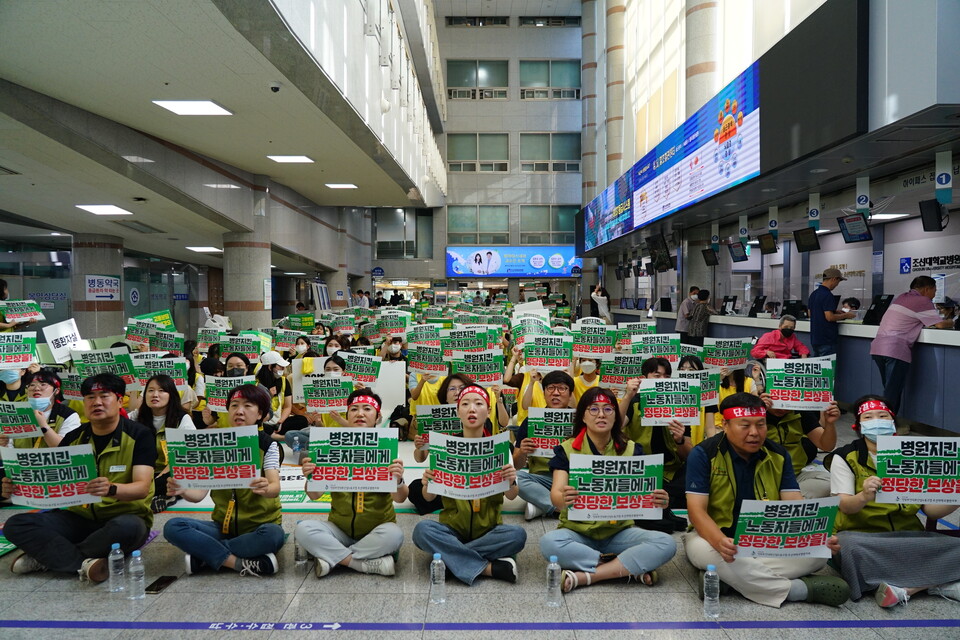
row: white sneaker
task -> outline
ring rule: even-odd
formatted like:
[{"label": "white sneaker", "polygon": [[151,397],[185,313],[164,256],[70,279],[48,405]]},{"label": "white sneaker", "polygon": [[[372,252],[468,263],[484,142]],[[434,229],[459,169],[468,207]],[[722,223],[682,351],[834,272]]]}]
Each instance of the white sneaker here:
[{"label": "white sneaker", "polygon": [[890,608],[901,604],[905,606],[909,599],[909,596],[904,588],[899,587],[882,582],[875,593],[875,599],[879,606],[883,608]]},{"label": "white sneaker", "polygon": [[319,558],[315,558],[315,574],[318,579],[323,577],[329,574],[331,569],[330,564],[323,560]]},{"label": "white sneaker", "polygon": [[38,572],[46,572],[47,568],[34,558],[22,552],[13,562],[10,567],[12,573],[20,575]]},{"label": "white sneaker", "polygon": [[535,504],[528,502],[526,506],[525,511],[524,517],[526,521],[529,521],[542,516],[545,514],[545,511],[536,506]]},{"label": "white sneaker", "polygon": [[362,561],[362,573],[389,576],[395,575],[395,563],[392,555],[387,555],[380,557]]},{"label": "white sneaker", "polygon": [[960,581],[946,584],[931,588],[927,590],[929,594],[938,595],[944,598],[960,602]]}]

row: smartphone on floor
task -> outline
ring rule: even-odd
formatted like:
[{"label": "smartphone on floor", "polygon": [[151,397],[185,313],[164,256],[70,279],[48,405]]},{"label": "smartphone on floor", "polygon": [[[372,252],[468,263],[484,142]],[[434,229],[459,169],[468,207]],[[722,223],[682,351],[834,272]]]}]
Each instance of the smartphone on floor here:
[{"label": "smartphone on floor", "polygon": [[176,576],[166,575],[168,576],[162,576],[158,578],[145,588],[145,593],[150,594],[159,594],[172,583],[177,580]]}]

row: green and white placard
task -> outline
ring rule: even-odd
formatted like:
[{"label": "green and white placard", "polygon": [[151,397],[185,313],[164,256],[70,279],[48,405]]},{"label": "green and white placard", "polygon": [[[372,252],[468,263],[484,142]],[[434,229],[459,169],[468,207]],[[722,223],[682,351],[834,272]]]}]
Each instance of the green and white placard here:
[{"label": "green and white placard", "polygon": [[716,367],[706,367],[705,369],[688,371],[680,370],[675,370],[674,373],[677,379],[686,379],[699,381],[700,385],[701,408],[709,407],[718,405],[720,378],[720,369]]},{"label": "green and white placard", "polygon": [[305,404],[308,412],[321,414],[334,412],[345,413],[347,408],[347,399],[354,389],[353,381],[346,377],[327,377],[321,374],[302,375],[302,386]]},{"label": "green and white placard", "polygon": [[624,391],[626,387],[627,381],[633,378],[642,378],[642,365],[646,358],[642,355],[624,354],[608,354],[601,357],[599,386]]},{"label": "green and white placard", "polygon": [[883,486],[877,494],[876,501],[880,503],[937,504],[960,504],[960,439],[955,437],[881,436],[877,439],[877,470]]},{"label": "green and white placard", "polygon": [[481,386],[488,387],[502,384],[504,365],[503,351],[499,349],[490,349],[478,352],[452,351],[451,371],[468,376]]},{"label": "green and white placard", "polygon": [[256,379],[254,376],[232,377],[223,377],[208,375],[204,378],[206,390],[207,406],[212,411],[225,412],[227,408],[227,397],[232,389],[243,384],[256,384]]},{"label": "green and white placard", "polygon": [[530,455],[539,457],[550,458],[554,457],[554,447],[573,436],[574,409],[560,409],[531,407],[528,412],[527,423],[527,438],[532,439],[537,448]]},{"label": "green and white placard", "polygon": [[416,344],[409,347],[407,354],[407,368],[408,372],[444,377],[448,369],[448,364],[444,359],[442,346],[429,346],[422,344]]},{"label": "green and white placard", "polygon": [[128,350],[122,346],[117,348],[86,351],[71,351],[71,357],[78,374],[84,379],[102,373],[113,373],[124,379],[127,391],[139,390],[141,386],[135,372],[132,359]]},{"label": "green and white placard", "polygon": [[357,382],[362,383],[368,387],[374,387],[380,374],[382,359],[375,355],[355,353],[341,351],[336,354],[343,358],[345,362],[344,376],[350,377]]},{"label": "green and white placard", "polygon": [[617,346],[623,350],[630,349],[633,337],[637,335],[656,333],[656,321],[642,321],[640,322],[617,323]]},{"label": "green and white placard", "polygon": [[659,520],[662,516],[662,509],[654,506],[653,492],[663,487],[663,455],[633,456],[602,456],[575,454],[570,456],[569,484],[579,491],[574,503],[567,509],[567,518],[572,521],[609,521],[643,519]]},{"label": "green and white placard", "polygon": [[5,301],[0,301],[0,313],[2,313],[7,323],[25,323],[31,321],[42,321],[46,320],[45,316],[42,311],[39,304],[33,300],[7,300]]},{"label": "green and white placard", "polygon": [[509,482],[503,478],[502,468],[510,463],[509,433],[503,433],[481,438],[465,438],[436,433],[432,434],[430,446],[431,454],[430,468],[434,471],[433,481],[429,482],[427,489],[431,494],[466,500],[483,498],[505,492],[509,489]]},{"label": "green and white placard", "polygon": [[617,330],[605,324],[582,323],[582,321],[574,324],[571,328],[573,340],[573,352],[574,356],[593,358],[605,354],[613,353],[617,338]]},{"label": "green and white placard", "polygon": [[704,337],[703,358],[704,365],[731,368],[741,367],[746,364],[750,354],[751,342],[750,338],[738,338],[729,339]]},{"label": "green and white placard", "polygon": [[831,535],[838,510],[839,497],[806,500],[777,501],[747,500],[742,501],[734,535],[734,543],[739,549],[737,557],[766,558],[830,558],[832,553],[827,546],[827,541]]},{"label": "green and white placard", "polygon": [[157,330],[150,336],[149,341],[151,350],[158,351],[162,351],[179,356],[183,355],[185,339],[184,334],[176,332],[161,330]]},{"label": "green and white placard", "polygon": [[261,458],[257,425],[227,428],[211,428],[203,430],[166,429],[166,437],[171,475],[181,487],[189,489],[246,489],[254,479],[260,476]]},{"label": "green and white placard", "polygon": [[37,419],[35,411],[28,402],[0,402],[0,434],[12,438],[36,438],[42,435],[40,423]]},{"label": "green and white placard", "polygon": [[26,449],[2,447],[0,451],[6,476],[14,484],[11,499],[14,504],[33,508],[50,509],[98,503],[102,501],[101,497],[91,495],[86,492],[87,484],[97,476],[97,467],[92,447],[89,443],[82,445],[48,448]]},{"label": "green and white placard", "polygon": [[250,362],[258,362],[261,351],[261,342],[258,336],[248,334],[235,336],[223,332],[220,337],[221,356],[225,358],[231,353],[235,352],[244,354]]},{"label": "green and white placard", "polygon": [[395,429],[377,428],[348,428],[342,429],[310,428],[309,457],[318,465],[307,481],[307,491],[374,492],[392,493],[397,490],[397,480],[388,470],[389,465],[398,457],[398,436]]},{"label": "green and white placard", "polygon": [[834,398],[833,393],[835,377],[835,360],[827,358],[783,359],[769,358],[766,365],[766,389],[773,401],[773,409],[800,410],[814,410],[819,411],[829,407]]},{"label": "green and white placard", "polygon": [[309,333],[315,328],[315,318],[313,313],[303,313],[301,314],[292,314],[287,316],[286,326],[288,330],[295,331],[301,334]]},{"label": "green and white placard", "polygon": [[38,361],[36,345],[37,341],[37,332],[14,332],[0,333],[0,369],[24,369],[32,363]]},{"label": "green and white placard", "polygon": [[659,357],[664,358],[673,363],[677,363],[680,358],[680,333],[664,334],[655,333],[651,334],[638,334],[631,337],[631,352],[635,354],[643,354],[649,357]]},{"label": "green and white placard", "polygon": [[572,352],[573,340],[572,336],[553,336],[533,335],[526,338],[523,348],[526,367],[531,367],[543,375],[553,371],[564,371],[570,369],[572,364]]},{"label": "green and white placard", "polygon": [[429,450],[430,433],[440,433],[450,435],[459,434],[462,430],[462,424],[457,412],[457,406],[453,404],[433,405],[418,405],[416,407],[416,422],[418,435],[423,436],[424,444],[420,449]]},{"label": "green and white placard", "polygon": [[679,379],[642,379],[637,394],[639,398],[642,426],[666,425],[675,420],[686,426],[700,424],[701,390],[699,380]]}]

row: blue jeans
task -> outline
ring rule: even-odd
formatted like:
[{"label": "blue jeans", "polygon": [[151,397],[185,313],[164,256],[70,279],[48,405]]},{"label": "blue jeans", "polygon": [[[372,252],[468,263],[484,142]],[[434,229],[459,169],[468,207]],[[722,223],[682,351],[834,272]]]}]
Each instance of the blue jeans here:
[{"label": "blue jeans", "polygon": [[832,343],[828,344],[811,344],[811,356],[818,357],[836,354],[838,347],[837,343]]},{"label": "blue jeans", "polygon": [[548,516],[553,514],[556,510],[551,501],[550,497],[550,493],[552,486],[552,476],[547,476],[530,473],[528,470],[520,470],[517,474],[517,481],[519,489],[519,496],[527,502],[533,504],[544,512]]},{"label": "blue jeans", "polygon": [[638,576],[656,569],[671,559],[676,553],[676,542],[670,534],[632,527],[622,530],[607,539],[594,539],[568,529],[556,529],[545,534],[540,541],[541,552],[545,559],[555,555],[562,568],[595,573],[601,554],[615,554],[631,575]]},{"label": "blue jeans", "polygon": [[263,524],[251,532],[230,538],[221,533],[221,527],[219,523],[183,517],[177,517],[168,521],[164,528],[164,537],[172,544],[186,553],[196,557],[209,567],[219,569],[230,554],[240,558],[252,558],[278,552],[284,543],[284,532],[281,526],[274,524]]},{"label": "blue jeans", "polygon": [[479,538],[471,541],[463,541],[452,527],[430,520],[423,520],[415,526],[412,536],[413,543],[420,549],[432,554],[439,552],[448,569],[460,580],[468,585],[472,584],[492,560],[517,554],[523,549],[526,541],[526,532],[523,528],[513,525],[498,525]]},{"label": "blue jeans", "polygon": [[910,363],[891,357],[874,355],[873,360],[877,364],[884,387],[883,396],[891,410],[896,414],[900,413],[901,396],[910,367]]}]

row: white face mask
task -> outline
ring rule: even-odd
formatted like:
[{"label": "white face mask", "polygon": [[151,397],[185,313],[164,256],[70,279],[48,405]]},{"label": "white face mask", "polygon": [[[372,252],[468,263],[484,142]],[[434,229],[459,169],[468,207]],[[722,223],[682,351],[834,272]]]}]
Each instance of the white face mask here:
[{"label": "white face mask", "polygon": [[397,344],[393,344],[388,347],[389,352],[392,354],[396,354],[400,352],[401,350],[401,345]]},{"label": "white face mask", "polygon": [[308,349],[307,345],[299,344],[295,346],[295,351],[298,353],[303,353]]},{"label": "white face mask", "polygon": [[844,307],[840,310],[844,313],[846,313],[850,312],[850,309],[848,307]]},{"label": "white face mask", "polygon": [[324,377],[331,378],[340,378],[341,376],[341,372],[337,371],[325,371],[324,373]]},{"label": "white face mask", "polygon": [[583,361],[580,366],[582,373],[587,374],[593,374],[596,370],[596,363],[592,361]]},{"label": "white face mask", "polygon": [[690,296],[690,298],[691,300],[696,301],[698,300],[698,296],[695,294],[694,294]]},{"label": "white face mask", "polygon": [[333,344],[332,344],[327,347],[326,351],[327,355],[334,355],[339,349],[340,351],[340,347]]}]

